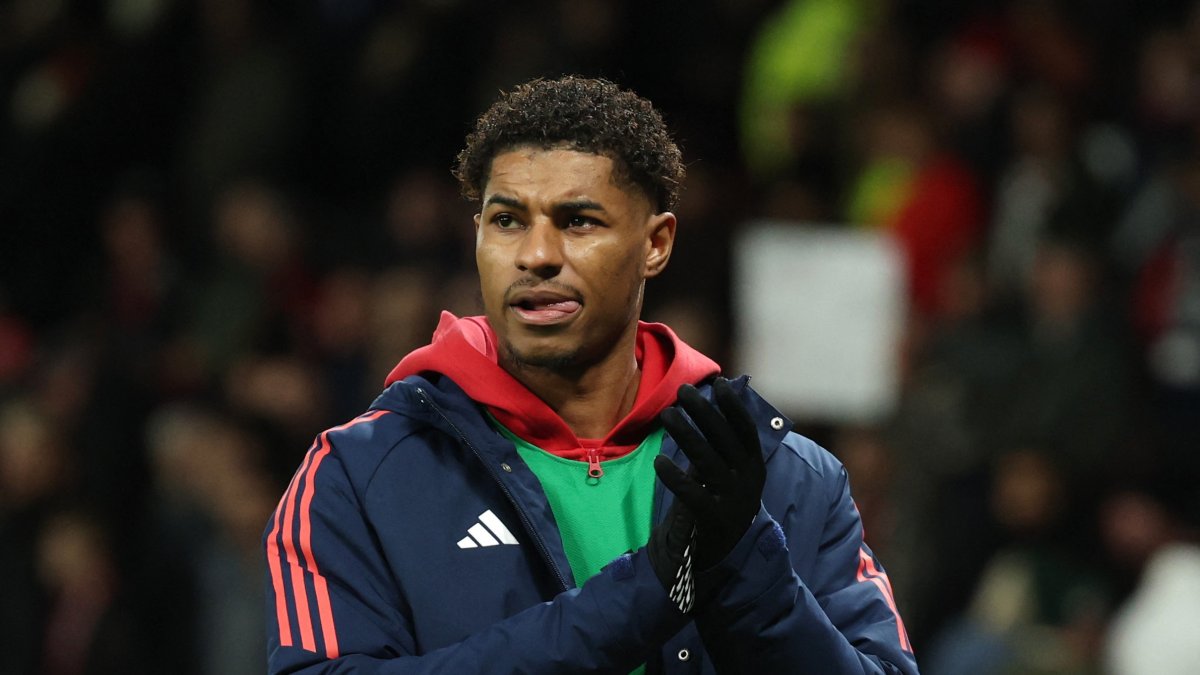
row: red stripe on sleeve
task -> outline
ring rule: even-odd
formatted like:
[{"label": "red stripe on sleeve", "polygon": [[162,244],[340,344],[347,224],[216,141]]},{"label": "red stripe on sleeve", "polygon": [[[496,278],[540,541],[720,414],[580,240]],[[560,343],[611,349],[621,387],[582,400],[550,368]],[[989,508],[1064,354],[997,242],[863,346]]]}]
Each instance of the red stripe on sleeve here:
[{"label": "red stripe on sleeve", "polygon": [[[316,474],[322,462],[333,450],[327,434],[379,418],[389,411],[373,411],[342,425],[323,432],[309,450],[280,501],[275,513],[275,521],[267,542],[268,563],[276,599],[276,611],[282,646],[292,646],[294,641],[288,613],[281,560],[286,558],[296,609],[296,615],[302,648],[317,653],[312,609],[309,602],[305,573],[312,575],[314,594],[327,658],[337,658],[340,653],[335,629],[330,596],[326,579],[320,574],[312,548],[312,530],[311,507],[315,492]],[[294,539],[298,522],[299,542]],[[303,494],[298,496],[302,484]]]},{"label": "red stripe on sleeve", "polygon": [[[315,490],[315,477],[319,466],[332,449],[328,439],[329,431],[340,431],[364,422],[372,421],[387,413],[387,411],[374,411],[321,434],[319,442],[319,447],[313,456],[306,473],[304,492],[300,504],[300,549],[304,554],[308,569],[312,574],[314,582],[314,589],[327,658],[337,658],[339,650],[330,597],[326,580],[320,572],[312,550],[311,504]],[[305,618],[311,631],[311,613]]]},{"label": "red stripe on sleeve", "polygon": [[894,599],[894,594],[887,574],[877,568],[874,560],[864,548],[860,548],[860,560],[857,577],[860,582],[870,582],[879,589],[896,620],[899,640],[901,648],[906,652],[913,653],[905,628]]},{"label": "red stripe on sleeve", "polygon": [[315,488],[314,481],[316,472],[323,460],[331,452],[326,432],[320,436],[320,448],[314,456],[309,468],[300,508],[300,548],[303,552],[309,569],[314,576],[314,588],[327,657],[331,659],[337,657],[338,649],[336,637],[333,626],[332,615],[327,586],[324,578],[319,572],[312,550],[311,535],[311,504]]},{"label": "red stripe on sleeve", "polygon": [[292,646],[293,642],[290,621],[288,617],[287,606],[280,559],[282,555],[278,543],[278,536],[280,529],[280,520],[287,494],[291,491],[292,485],[288,487],[274,513],[274,523],[266,544],[266,554],[275,600],[277,623],[279,627],[281,646]]},{"label": "red stripe on sleeve", "polygon": [[312,466],[315,446],[309,450],[297,475],[285,496],[286,504],[284,519],[283,542],[291,574],[291,579],[296,607],[296,612],[302,647],[308,651],[316,653],[315,639],[304,575],[304,570],[299,563],[294,540],[294,529],[296,505],[296,489],[299,485],[299,478],[302,474],[305,480],[311,483],[311,476],[309,470]]}]

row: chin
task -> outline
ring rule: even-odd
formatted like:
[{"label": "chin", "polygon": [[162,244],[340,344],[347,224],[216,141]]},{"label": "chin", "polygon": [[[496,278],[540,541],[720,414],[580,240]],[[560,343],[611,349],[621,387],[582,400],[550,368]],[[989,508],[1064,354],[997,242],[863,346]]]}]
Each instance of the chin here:
[{"label": "chin", "polygon": [[579,357],[578,350],[561,348],[557,349],[546,347],[517,345],[505,340],[501,351],[501,355],[504,361],[516,369],[535,368],[557,371],[570,369],[578,365]]}]

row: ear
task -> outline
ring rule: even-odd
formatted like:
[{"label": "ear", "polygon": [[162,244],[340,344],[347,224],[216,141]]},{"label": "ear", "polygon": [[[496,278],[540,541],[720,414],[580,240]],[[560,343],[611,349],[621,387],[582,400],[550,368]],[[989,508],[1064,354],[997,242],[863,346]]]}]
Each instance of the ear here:
[{"label": "ear", "polygon": [[646,241],[646,263],[644,277],[649,278],[658,275],[665,269],[671,253],[676,229],[676,216],[671,212],[666,211],[652,215],[647,222],[646,227],[647,236]]},{"label": "ear", "polygon": [[476,243],[478,247],[481,221],[481,213],[478,213],[473,216],[474,226],[476,237]]}]

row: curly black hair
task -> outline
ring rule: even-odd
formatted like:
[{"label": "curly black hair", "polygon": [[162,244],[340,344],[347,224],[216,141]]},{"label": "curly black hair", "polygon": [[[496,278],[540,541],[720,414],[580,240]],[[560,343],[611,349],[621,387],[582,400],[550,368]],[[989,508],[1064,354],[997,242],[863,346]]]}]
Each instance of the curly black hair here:
[{"label": "curly black hair", "polygon": [[648,100],[607,80],[565,76],[555,80],[535,79],[505,93],[477,120],[474,130],[466,137],[466,146],[458,155],[453,175],[458,179],[463,196],[471,201],[480,199],[495,156],[519,146],[528,145],[545,149],[561,147],[610,157],[614,162],[614,177],[644,191],[660,212],[672,209],[677,202],[685,173],[680,150],[669,134],[661,115]]}]

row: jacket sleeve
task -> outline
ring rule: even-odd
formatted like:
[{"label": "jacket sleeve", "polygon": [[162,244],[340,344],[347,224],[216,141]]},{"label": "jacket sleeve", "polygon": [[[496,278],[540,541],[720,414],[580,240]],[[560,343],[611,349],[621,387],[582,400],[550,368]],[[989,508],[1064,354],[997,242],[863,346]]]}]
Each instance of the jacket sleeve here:
[{"label": "jacket sleeve", "polygon": [[[888,577],[863,540],[861,521],[849,493],[845,469],[831,461],[831,478],[806,487],[824,486],[824,493],[815,497],[828,505],[819,541],[794,543],[816,549],[793,557],[784,530],[763,507],[731,555],[709,574],[722,577],[721,591],[696,621],[702,640],[719,673],[765,672],[816,673],[826,675],[873,673],[917,675],[917,665],[895,604]],[[807,579],[800,578],[793,561],[812,554],[814,563],[805,566]]]},{"label": "jacket sleeve", "polygon": [[318,439],[294,477],[265,531],[268,660],[268,672],[311,675],[340,673],[371,674],[522,672],[526,673],[629,672],[687,620],[673,608],[643,552],[620,557],[583,586],[529,608],[472,635],[457,644],[417,655],[414,635],[403,611],[403,602],[343,466],[325,439]]}]

